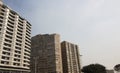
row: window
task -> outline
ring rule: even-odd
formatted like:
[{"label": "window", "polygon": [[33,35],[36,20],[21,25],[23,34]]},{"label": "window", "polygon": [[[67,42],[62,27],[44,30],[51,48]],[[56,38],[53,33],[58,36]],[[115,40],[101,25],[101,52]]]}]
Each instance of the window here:
[{"label": "window", "polygon": [[0,13],[0,15],[4,15],[4,13]]},{"label": "window", "polygon": [[22,37],[18,36],[17,37],[17,38],[22,39]]},{"label": "window", "polygon": [[7,43],[4,43],[5,46],[7,46],[11,47],[11,45]]},{"label": "window", "polygon": [[3,20],[0,20],[1,23],[3,23]]},{"label": "window", "polygon": [[20,58],[22,56],[15,54],[14,56],[18,58]]},{"label": "window", "polygon": [[9,17],[8,17],[11,21],[15,21],[15,20]]},{"label": "window", "polygon": [[3,25],[1,24],[0,24],[1,27]]},{"label": "window", "polygon": [[21,48],[19,47],[15,47],[16,49],[21,50]]},{"label": "window", "polygon": [[9,64],[9,62],[3,61],[1,61],[1,64]]},{"label": "window", "polygon": [[15,44],[21,46],[21,44],[19,43],[17,43]]},{"label": "window", "polygon": [[20,59],[18,59],[14,58],[14,61],[20,62]]},{"label": "window", "polygon": [[3,10],[2,8],[1,11],[5,12],[4,8]]},{"label": "window", "polygon": [[10,55],[10,53],[6,52],[3,51],[2,54],[6,55]]},{"label": "window", "polygon": [[13,65],[18,66],[20,66],[20,63],[13,63]]},{"label": "window", "polygon": [[15,27],[9,24],[7,24],[9,27],[13,28]]},{"label": "window", "polygon": [[22,42],[22,41],[18,39],[15,40],[20,43]]},{"label": "window", "polygon": [[17,53],[21,54],[21,52],[16,50],[15,49],[15,53]]},{"label": "window", "polygon": [[12,39],[12,37],[8,35],[5,35],[7,38]]},{"label": "window", "polygon": [[7,34],[12,35],[14,34],[8,31],[6,31]]},{"label": "window", "polygon": [[9,60],[9,57],[2,56],[2,59]]},{"label": "window", "polygon": [[4,50],[11,51],[11,49],[9,48],[3,47]]},{"label": "window", "polygon": [[0,16],[1,19],[5,18],[1,16]]},{"label": "window", "polygon": [[15,24],[9,20],[7,21],[11,24]]},{"label": "window", "polygon": [[21,36],[22,36],[22,34],[18,32],[16,33]]}]

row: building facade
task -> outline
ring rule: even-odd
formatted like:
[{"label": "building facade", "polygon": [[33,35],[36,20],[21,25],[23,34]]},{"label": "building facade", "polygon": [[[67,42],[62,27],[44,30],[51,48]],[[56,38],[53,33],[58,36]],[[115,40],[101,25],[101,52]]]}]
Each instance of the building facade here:
[{"label": "building facade", "polygon": [[23,18],[17,13],[1,2],[0,3],[0,73],[28,73],[30,70],[30,60],[31,44],[31,25],[28,21]]},{"label": "building facade", "polygon": [[81,73],[80,60],[80,58],[79,49],[77,45],[64,41],[61,43],[62,57],[63,71],[63,73]]},{"label": "building facade", "polygon": [[61,52],[60,37],[58,34],[46,34],[42,35],[37,35],[33,37],[32,38],[31,40],[32,44],[31,42],[32,47],[31,45],[32,50],[30,51],[32,51],[31,54],[31,73],[63,73],[62,70],[62,61]]},{"label": "building facade", "polygon": [[114,73],[114,70],[106,70],[107,73]]}]

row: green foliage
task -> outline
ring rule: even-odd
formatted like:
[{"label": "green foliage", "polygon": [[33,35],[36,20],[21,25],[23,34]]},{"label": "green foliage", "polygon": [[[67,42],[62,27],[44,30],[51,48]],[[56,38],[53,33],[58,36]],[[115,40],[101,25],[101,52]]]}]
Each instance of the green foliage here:
[{"label": "green foliage", "polygon": [[120,72],[120,64],[118,64],[114,66],[114,70],[118,72]]},{"label": "green foliage", "polygon": [[87,73],[107,73],[106,70],[106,69],[103,65],[97,64],[91,64],[87,66],[85,66],[82,68],[82,72]]}]

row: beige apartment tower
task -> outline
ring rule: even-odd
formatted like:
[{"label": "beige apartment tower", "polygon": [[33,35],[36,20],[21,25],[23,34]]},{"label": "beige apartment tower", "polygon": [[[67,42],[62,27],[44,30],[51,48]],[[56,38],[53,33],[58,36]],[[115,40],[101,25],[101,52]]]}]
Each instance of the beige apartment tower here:
[{"label": "beige apartment tower", "polygon": [[31,73],[63,73],[62,70],[62,63],[61,52],[60,37],[58,34],[42,34],[44,35],[38,34],[40,35],[37,35],[33,37],[32,38],[31,40],[32,44],[31,42],[32,47],[31,47],[32,49],[31,52],[32,50],[31,55]]},{"label": "beige apartment tower", "polygon": [[80,58],[79,49],[77,45],[64,41],[61,43],[62,57],[63,71],[63,73],[81,73],[80,60]]},{"label": "beige apartment tower", "polygon": [[28,21],[23,18],[17,13],[1,2],[0,3],[0,73],[28,73],[30,70],[29,65],[30,67],[30,58],[31,46],[30,42],[31,42],[30,38],[31,40],[30,34],[31,36],[31,25]]}]

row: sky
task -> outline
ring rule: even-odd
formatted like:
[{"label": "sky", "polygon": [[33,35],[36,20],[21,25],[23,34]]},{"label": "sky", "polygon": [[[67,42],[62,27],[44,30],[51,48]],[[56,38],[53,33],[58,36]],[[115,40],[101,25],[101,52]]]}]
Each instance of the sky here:
[{"label": "sky", "polygon": [[17,12],[23,17],[29,21],[32,25],[32,36],[34,36],[38,34],[48,34],[57,33],[61,35],[61,40],[65,40],[76,44],[79,45],[80,49],[80,54],[82,55],[81,60],[82,67],[83,66],[88,65],[94,63],[98,63],[103,65],[108,69],[112,69],[116,64],[120,64],[120,0],[4,0],[4,3]]}]

